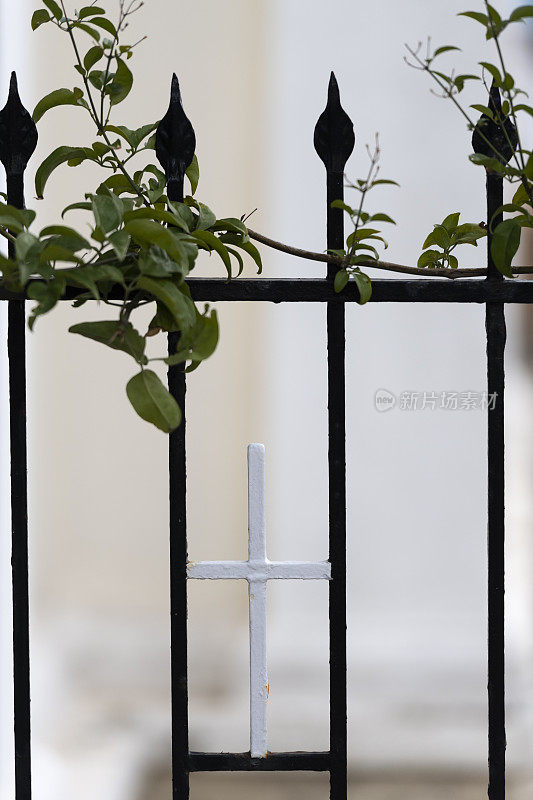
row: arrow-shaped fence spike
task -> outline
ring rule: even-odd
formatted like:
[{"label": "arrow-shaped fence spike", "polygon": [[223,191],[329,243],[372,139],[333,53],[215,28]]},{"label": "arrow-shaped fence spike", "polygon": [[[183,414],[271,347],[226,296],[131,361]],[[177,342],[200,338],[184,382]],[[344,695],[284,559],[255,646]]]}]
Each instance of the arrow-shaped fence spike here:
[{"label": "arrow-shaped fence spike", "polygon": [[29,113],[22,104],[19,96],[16,73],[14,71],[11,76],[9,93],[7,103],[0,112],[0,159],[8,176],[21,175],[36,147],[38,137],[36,125]]},{"label": "arrow-shaped fence spike", "polygon": [[[518,142],[517,130],[509,116],[505,118],[503,126],[487,115],[483,113],[474,130],[472,140],[474,153],[497,159],[502,163],[509,163],[516,149]],[[488,107],[498,119],[501,114],[502,107],[500,91],[494,80],[489,93]]]},{"label": "arrow-shaped fence spike", "polygon": [[314,135],[314,143],[315,149],[328,171],[342,173],[346,163],[355,146],[355,136],[352,121],[341,105],[339,87],[333,71],[330,77],[328,92],[328,102],[316,125]]},{"label": "arrow-shaped fence spike", "polygon": [[167,112],[161,121],[156,132],[156,155],[165,172],[167,180],[167,193],[170,200],[183,201],[183,185],[185,172],[191,163],[195,152],[196,142],[194,129],[183,108],[178,77],[174,74],[172,78],[170,104]]}]

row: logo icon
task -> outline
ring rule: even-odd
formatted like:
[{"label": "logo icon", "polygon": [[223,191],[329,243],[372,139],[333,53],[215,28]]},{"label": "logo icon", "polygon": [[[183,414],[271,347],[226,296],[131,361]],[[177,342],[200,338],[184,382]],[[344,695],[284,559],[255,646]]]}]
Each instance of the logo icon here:
[{"label": "logo icon", "polygon": [[378,389],[375,394],[375,407],[379,412],[383,412],[391,410],[395,406],[396,402],[396,396],[388,390],[384,389]]}]

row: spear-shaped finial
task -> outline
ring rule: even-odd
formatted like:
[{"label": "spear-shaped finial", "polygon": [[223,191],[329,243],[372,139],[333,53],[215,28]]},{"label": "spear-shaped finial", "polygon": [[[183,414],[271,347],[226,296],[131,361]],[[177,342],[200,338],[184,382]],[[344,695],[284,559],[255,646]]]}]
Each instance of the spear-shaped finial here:
[{"label": "spear-shaped finial", "polygon": [[12,72],[11,76],[9,93],[6,105],[0,112],[0,159],[8,175],[21,175],[36,147],[38,138],[37,129],[29,113],[22,104],[19,96],[16,73]]},{"label": "spear-shaped finial", "polygon": [[355,136],[352,121],[342,107],[340,101],[339,87],[333,71],[330,77],[328,92],[328,102],[315,127],[314,142],[315,149],[328,171],[343,173],[345,165],[355,146]]},{"label": "spear-shaped finial", "polygon": [[170,200],[183,201],[183,183],[186,170],[191,163],[195,152],[196,142],[194,130],[183,109],[178,78],[175,73],[172,78],[170,104],[167,112],[161,121],[156,132],[156,155],[164,170],[167,180],[167,193]]},{"label": "spear-shaped finial", "polygon": [[[517,130],[509,116],[505,118],[503,126],[484,113],[480,118],[474,130],[472,138],[472,145],[475,153],[498,159],[502,164],[509,163],[518,144]],[[489,95],[488,108],[492,111],[496,118],[501,117],[501,92],[493,80]]]}]

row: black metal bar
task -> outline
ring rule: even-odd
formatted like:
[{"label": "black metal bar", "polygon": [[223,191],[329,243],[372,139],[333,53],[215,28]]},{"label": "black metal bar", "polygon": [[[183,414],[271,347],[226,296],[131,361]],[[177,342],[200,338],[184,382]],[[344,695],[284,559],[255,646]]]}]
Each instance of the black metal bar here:
[{"label": "black metal bar", "polygon": [[[327,310],[328,398],[329,532],[329,557],[331,564],[331,579],[329,583],[330,680],[330,800],[347,800],[347,685],[346,638],[346,466],[345,443],[345,311],[344,304],[328,301]],[[315,128],[315,148],[326,166],[327,180],[327,249],[342,249],[344,245],[344,231],[343,210],[331,207],[334,200],[342,200],[344,196],[344,166],[353,149],[355,142],[352,122],[341,107],[338,86],[333,72],[330,79],[327,105]],[[336,270],[331,263],[328,267],[327,281],[332,287]]]},{"label": "black metal bar", "polygon": [[[504,610],[505,533],[504,484],[504,355],[506,339],[506,328],[503,303],[489,302],[486,307],[488,397],[496,396],[494,409],[488,411],[488,735],[489,757],[489,786],[488,795],[490,800],[505,800],[505,754],[506,744],[505,721],[505,651]],[[488,220],[492,219],[495,210],[503,204],[503,179],[489,173],[487,180]],[[490,252],[490,238],[489,234],[489,275],[487,282],[502,284],[503,279],[494,266]]]},{"label": "black metal bar", "polygon": [[303,752],[281,753],[268,753],[266,757],[256,758],[251,758],[250,753],[213,753],[191,752],[189,758],[189,768],[191,772],[238,771],[257,771],[261,772],[282,771],[315,771],[320,772],[329,771],[331,761],[330,752]]},{"label": "black metal bar", "polygon": [[[533,281],[519,279],[488,282],[484,279],[378,279],[372,280],[372,298],[367,308],[374,303],[435,303],[484,304],[488,302],[523,304],[533,303]],[[280,279],[254,278],[228,280],[213,278],[189,278],[187,282],[195,301],[217,302],[271,302],[275,303],[294,302],[328,302],[340,304],[358,302],[359,294],[355,284],[350,282],[341,294],[336,294],[329,280],[317,278]],[[69,286],[63,300],[71,301],[86,291]],[[0,301],[13,299],[15,295],[0,287]],[[109,299],[123,299],[123,292],[118,287],[109,294]]]},{"label": "black metal bar", "polygon": [[[519,279],[490,283],[482,279],[416,279],[410,280],[372,279],[372,298],[366,309],[375,303],[480,303],[494,302],[507,303],[533,303],[533,282]],[[228,282],[222,279],[204,278],[188,279],[192,295],[196,301],[237,301],[282,303],[287,302],[324,302],[340,304],[359,301],[359,294],[355,283],[350,282],[340,295],[335,292],[330,282],[324,279],[239,279]]]},{"label": "black metal bar", "polygon": [[[25,315],[25,301],[19,297],[8,302],[8,341],[10,432],[12,555],[14,706],[15,790],[16,800],[30,800],[32,792],[31,773],[30,660],[29,623],[27,482],[26,390]],[[15,73],[12,73],[7,103],[0,113],[0,159],[6,171],[8,203],[18,208],[24,208],[24,172],[28,159],[36,148],[37,132],[31,117],[20,101]],[[9,257],[15,256],[13,243],[9,242]]]},{"label": "black metal bar", "polygon": [[[489,800],[505,800],[506,789],[505,768],[506,735],[505,730],[505,647],[504,604],[505,552],[504,465],[504,357],[506,338],[506,327],[503,303],[492,299],[486,303],[487,369],[487,388],[489,399],[494,398],[494,407],[488,402],[488,533],[487,537],[488,559],[488,724]],[[503,124],[495,121],[502,118],[501,98],[499,89],[493,81],[488,100],[493,115],[482,115],[473,133],[472,144],[475,152],[493,157],[495,152],[502,163],[508,162],[512,157],[518,141],[517,133],[510,118],[505,119]],[[486,189],[487,203],[487,276],[485,284],[491,287],[500,287],[506,283],[493,260],[491,249],[494,228],[503,220],[502,211],[496,213],[503,203],[503,177],[492,171],[487,171]]]},{"label": "black metal bar", "polygon": [[[171,654],[172,732],[172,800],[187,800],[189,793],[188,691],[187,628],[187,573],[186,464],[186,389],[185,364],[168,368],[168,389],[179,404],[182,414],[181,425],[169,436],[170,533]],[[178,79],[173,74],[169,109],[157,128],[156,139],[157,156],[165,171],[167,182],[167,194],[170,201],[183,202],[185,170],[192,161],[195,148],[195,135],[191,124],[183,110]],[[180,333],[169,333],[168,342],[169,355],[175,353]]]}]

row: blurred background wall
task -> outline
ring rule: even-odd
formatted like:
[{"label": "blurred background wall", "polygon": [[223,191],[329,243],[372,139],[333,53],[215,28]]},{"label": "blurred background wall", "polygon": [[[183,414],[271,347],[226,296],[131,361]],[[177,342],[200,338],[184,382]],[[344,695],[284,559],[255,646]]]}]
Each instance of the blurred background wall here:
[{"label": "blurred background wall", "polygon": [[[483,307],[347,306],[349,751],[351,771],[359,775],[468,775],[482,788],[486,758],[486,500],[485,417],[480,411],[375,411],[375,391],[483,391],[485,384]],[[128,360],[64,333],[73,320],[107,318],[105,309],[60,307],[28,336],[32,676],[35,800],[155,798],[156,782],[168,796],[169,690],[167,439],[134,416],[123,389],[132,372]],[[325,248],[324,170],[312,147],[313,128],[324,106],[330,69],[337,73],[343,104],[355,122],[357,145],[346,171],[354,179],[367,171],[364,145],[381,132],[383,175],[399,181],[402,190],[383,188],[370,203],[398,220],[389,237],[391,261],[414,264],[431,226],[460,207],[469,222],[484,219],[484,175],[467,161],[469,133],[450,107],[430,94],[426,79],[403,64],[404,46],[432,34],[436,44],[458,43],[464,51],[453,58],[463,72],[491,56],[476,24],[456,19],[462,1],[302,2],[295,0],[205,0],[201,5],[149,0],[131,25],[130,40],[150,36],[135,52],[135,90],[117,111],[116,121],[132,127],[160,118],[167,108],[171,72],[179,74],[185,107],[197,133],[201,177],[199,194],[221,216],[255,212],[252,227],[285,242],[319,251]],[[327,553],[327,466],[325,308],[220,304],[221,344],[213,359],[189,378],[189,554],[194,560],[246,557],[246,444],[261,440],[267,447],[267,507],[269,556],[279,559],[322,559]],[[509,758],[515,776],[526,775],[533,741],[531,550],[531,368],[523,357],[528,311],[509,309],[507,432],[508,584],[507,589]],[[270,750],[328,748],[327,586],[281,582],[269,586]],[[244,750],[248,749],[247,591],[239,582],[193,583],[190,588],[191,748]],[[23,102],[30,108],[53,87],[73,85],[72,56],[64,39],[46,26],[33,35],[29,26],[32,2],[1,3],[0,97],[6,94],[10,68],[18,69]],[[39,125],[40,145],[27,173],[27,204],[39,209],[39,224],[49,224],[99,176],[88,167],[58,169],[43,201],[35,202],[32,181],[37,164],[58,144],[83,144],[95,139],[81,112],[69,108],[52,111]],[[1,515],[2,797],[12,798],[11,756],[7,419],[5,388],[1,395],[2,493]],[[265,275],[319,276],[322,266],[264,251]],[[527,90],[530,38],[525,27],[508,34],[510,66]],[[483,247],[465,252],[465,267],[483,264]],[[221,275],[219,264],[206,258],[197,269],[203,274]],[[467,102],[485,102],[474,87]]]}]

